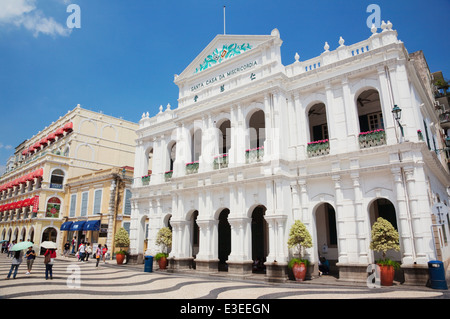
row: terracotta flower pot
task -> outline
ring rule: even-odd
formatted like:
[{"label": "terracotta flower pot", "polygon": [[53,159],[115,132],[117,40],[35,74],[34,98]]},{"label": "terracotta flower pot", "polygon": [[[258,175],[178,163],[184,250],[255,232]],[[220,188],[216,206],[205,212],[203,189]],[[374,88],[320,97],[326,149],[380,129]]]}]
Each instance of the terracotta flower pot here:
[{"label": "terracotta flower pot", "polygon": [[293,268],[292,268],[294,276],[297,282],[298,281],[304,281],[306,276],[306,267],[305,263],[297,263],[295,264],[294,264]]},{"label": "terracotta flower pot", "polygon": [[166,257],[162,257],[158,260],[159,268],[162,269],[166,269],[167,265],[167,259]]},{"label": "terracotta flower pot", "polygon": [[393,284],[394,277],[395,271],[394,267],[391,265],[378,265],[380,268],[380,277],[381,285],[384,286],[392,286]]},{"label": "terracotta flower pot", "polygon": [[125,254],[116,254],[116,261],[118,265],[123,264],[123,262],[125,258]]}]

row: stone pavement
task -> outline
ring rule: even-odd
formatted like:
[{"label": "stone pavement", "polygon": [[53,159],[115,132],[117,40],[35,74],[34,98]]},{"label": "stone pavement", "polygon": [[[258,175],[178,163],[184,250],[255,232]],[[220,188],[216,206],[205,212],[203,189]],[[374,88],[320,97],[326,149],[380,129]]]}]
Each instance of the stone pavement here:
[{"label": "stone pavement", "polygon": [[144,265],[116,265],[115,261],[110,261],[106,264],[101,263],[97,269],[93,260],[83,263],[77,261],[73,258],[58,257],[53,267],[53,279],[45,280],[45,269],[42,256],[35,260],[31,276],[26,274],[26,260],[19,267],[17,279],[4,279],[10,270],[11,260],[4,254],[0,254],[0,298],[9,299],[40,299],[44,298],[59,299],[210,299],[248,299],[252,300],[263,299],[316,299],[403,298],[450,298],[448,291],[436,290],[425,287],[416,287],[396,285],[392,287],[383,287],[375,289],[370,289],[363,284],[345,283],[339,282],[334,278],[329,276],[301,283],[292,282],[282,283],[268,283],[256,277],[252,280],[231,280],[226,277],[191,274],[175,274],[157,270],[150,273],[144,271]]}]

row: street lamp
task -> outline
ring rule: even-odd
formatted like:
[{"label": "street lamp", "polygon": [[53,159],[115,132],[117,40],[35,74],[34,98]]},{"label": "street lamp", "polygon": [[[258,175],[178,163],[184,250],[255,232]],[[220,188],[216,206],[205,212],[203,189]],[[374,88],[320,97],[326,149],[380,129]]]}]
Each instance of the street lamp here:
[{"label": "street lamp", "polygon": [[400,108],[396,105],[395,104],[393,109],[392,110],[393,115],[394,113],[394,119],[395,117],[396,121],[399,121],[401,118],[401,112],[402,112],[401,108]]},{"label": "street lamp", "polygon": [[404,133],[402,125],[400,124],[401,114],[402,110],[396,105],[395,104],[393,110],[392,108],[392,112],[394,116],[394,117],[398,124],[400,128],[402,136],[402,138],[404,137]]}]

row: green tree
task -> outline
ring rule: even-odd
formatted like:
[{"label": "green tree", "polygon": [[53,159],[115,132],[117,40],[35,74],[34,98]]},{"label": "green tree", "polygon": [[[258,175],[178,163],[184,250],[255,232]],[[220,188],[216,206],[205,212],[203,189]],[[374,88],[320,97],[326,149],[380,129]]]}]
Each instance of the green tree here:
[{"label": "green tree", "polygon": [[311,236],[305,225],[299,220],[297,220],[291,227],[289,235],[288,243],[288,247],[291,248],[298,248],[300,257],[301,258],[302,247],[305,248],[309,248],[313,246]]},{"label": "green tree", "polygon": [[400,251],[399,240],[399,235],[397,231],[390,222],[380,217],[379,217],[372,227],[370,249],[378,252],[382,252],[383,256],[383,259],[386,259],[386,251],[390,250]]},{"label": "green tree", "polygon": [[157,234],[156,244],[163,247],[163,252],[167,254],[169,248],[171,248],[172,242],[172,233],[169,227],[164,227],[160,229]]},{"label": "green tree", "polygon": [[128,232],[122,227],[116,232],[115,237],[115,246],[120,248],[121,252],[123,247],[129,247],[130,243]]}]

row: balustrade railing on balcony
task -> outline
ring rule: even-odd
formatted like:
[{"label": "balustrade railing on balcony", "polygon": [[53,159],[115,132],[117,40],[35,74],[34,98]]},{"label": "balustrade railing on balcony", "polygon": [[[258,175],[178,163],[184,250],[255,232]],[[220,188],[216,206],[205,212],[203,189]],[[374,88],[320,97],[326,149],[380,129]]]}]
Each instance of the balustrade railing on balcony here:
[{"label": "balustrade railing on balcony", "polygon": [[251,149],[247,149],[245,152],[246,162],[247,164],[251,163],[260,162],[263,160],[264,156],[264,147],[262,146],[260,147],[259,147]]},{"label": "balustrade railing on balcony", "polygon": [[187,175],[192,174],[194,174],[198,172],[199,167],[199,163],[198,161],[194,161],[196,162],[188,163],[186,165],[186,173]]},{"label": "balustrade railing on balcony", "polygon": [[366,132],[361,132],[359,135],[359,140],[360,148],[367,148],[376,146],[385,145],[386,143],[386,135],[384,130],[382,129],[377,129],[379,130],[375,130]]},{"label": "balustrade railing on balcony", "polygon": [[218,169],[227,168],[228,166],[228,154],[221,154],[215,157],[214,156],[213,167],[215,170]]},{"label": "balustrade railing on balcony", "polygon": [[173,170],[171,170],[166,172],[165,171],[164,177],[166,182],[170,181],[173,175]]},{"label": "balustrade railing on balcony", "polygon": [[309,157],[313,157],[325,155],[329,154],[330,148],[329,141],[330,140],[327,139],[323,140],[315,141],[308,143],[307,148],[307,152]]},{"label": "balustrade railing on balcony", "polygon": [[141,181],[142,179],[142,185],[144,186],[149,185],[151,179],[151,175],[145,175],[147,176],[142,176]]}]

